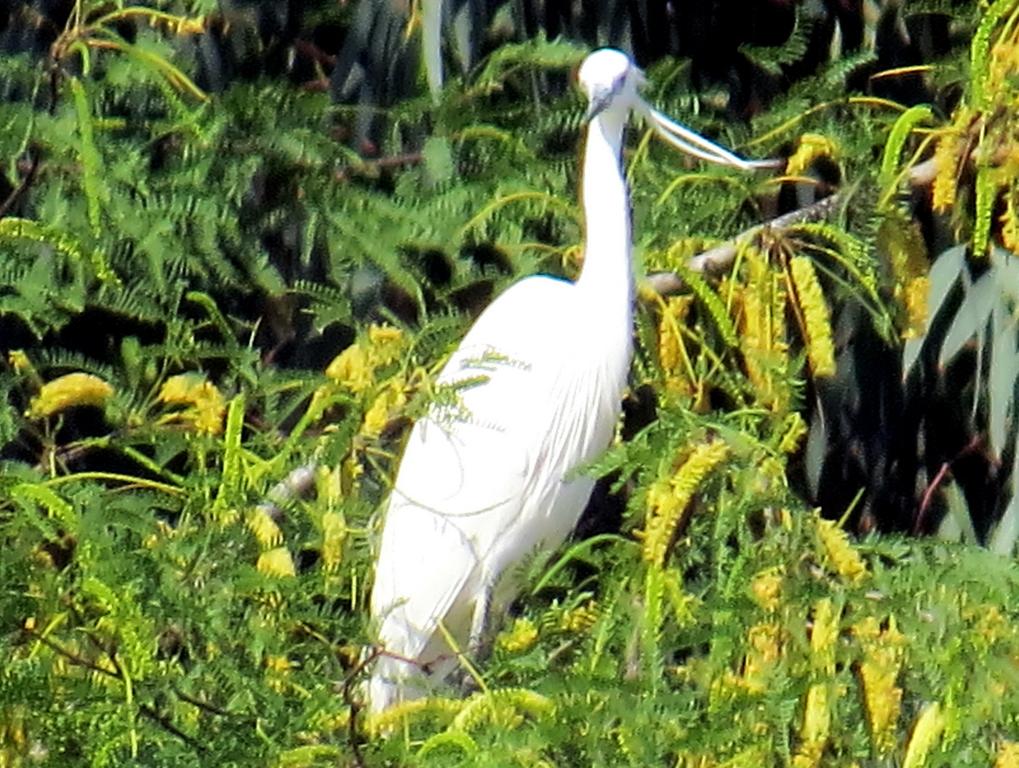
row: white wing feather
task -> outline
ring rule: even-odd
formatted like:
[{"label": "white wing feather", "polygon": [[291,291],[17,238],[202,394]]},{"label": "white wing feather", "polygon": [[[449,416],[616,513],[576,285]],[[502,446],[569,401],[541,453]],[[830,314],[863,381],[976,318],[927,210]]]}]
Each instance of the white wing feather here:
[{"label": "white wing feather", "polygon": [[[377,661],[369,689],[370,708],[379,712],[398,699],[419,695],[422,691],[407,688],[406,678],[420,676],[422,664],[439,680],[456,664],[439,628],[439,621],[460,643],[465,645],[475,603],[485,585],[494,586],[510,567],[541,545],[556,547],[573,528],[590,494],[593,480],[568,476],[571,470],[602,452],[612,436],[629,360],[629,335],[617,361],[605,362],[605,342],[578,348],[577,322],[580,298],[574,284],[546,277],[532,277],[515,284],[484,311],[442,370],[439,384],[475,381],[458,392],[464,411],[459,417],[436,407],[416,424],[409,438],[386,513],[372,597],[372,613],[380,622],[379,639],[388,654]],[[598,386],[593,379],[609,379],[612,386]],[[513,591],[504,584],[499,590],[508,596]]]}]

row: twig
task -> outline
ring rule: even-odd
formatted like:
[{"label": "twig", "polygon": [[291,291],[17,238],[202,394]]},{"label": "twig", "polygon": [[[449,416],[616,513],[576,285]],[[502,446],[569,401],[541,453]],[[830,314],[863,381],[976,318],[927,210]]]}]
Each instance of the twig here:
[{"label": "twig", "polygon": [[66,649],[58,643],[39,633],[32,629],[25,628],[23,631],[41,643],[65,658],[74,665],[83,667],[91,671],[103,674],[113,678],[122,682],[122,675],[117,672],[102,667]]},{"label": "twig", "polygon": [[915,516],[912,531],[913,535],[919,534],[927,516],[934,494],[949,476],[952,470],[952,465],[962,458],[982,448],[982,438],[976,434],[959,452],[951,461],[943,462],[935,476],[924,490],[923,495]]},{"label": "twig", "polygon": [[364,768],[365,764],[362,752],[358,740],[356,722],[358,714],[363,708],[353,695],[353,684],[363,670],[383,653],[383,649],[379,647],[373,647],[371,652],[346,676],[343,686],[343,698],[350,708],[350,714],[348,720],[348,742],[354,758],[354,764],[359,768]]},{"label": "twig", "polygon": [[252,722],[256,722],[257,718],[251,715],[234,713],[216,706],[185,693],[175,686],[171,686],[174,695],[183,701],[207,713],[223,717],[235,718]]},{"label": "twig", "polygon": [[[738,247],[764,230],[780,232],[794,225],[826,218],[840,205],[844,202],[845,192],[839,192],[812,204],[790,212],[747,230],[727,242],[692,257],[687,263],[691,271],[713,273],[726,269],[734,260]],[[911,167],[907,174],[908,183],[915,188],[928,186],[935,180],[937,167],[934,157]],[[682,279],[672,273],[657,273],[648,277],[648,284],[660,293],[666,294],[679,292],[683,285]]]},{"label": "twig", "polygon": [[336,62],[336,56],[330,54],[324,51],[311,41],[297,38],[294,42],[294,49],[299,53],[314,61],[325,68],[332,68]]},{"label": "twig", "polygon": [[844,200],[845,193],[839,192],[807,206],[787,213],[746,230],[727,242],[692,257],[688,262],[688,268],[696,272],[716,273],[729,266],[733,261],[740,246],[764,231],[780,232],[798,224],[827,218]]},{"label": "twig", "polygon": [[[61,656],[67,659],[70,663],[124,682],[124,676],[115,657],[99,644],[100,649],[108,656],[115,667],[115,671],[104,668],[66,649],[58,643],[31,629],[24,629],[25,632]],[[138,704],[139,712],[153,721],[170,733],[180,739],[192,748],[200,752],[206,752],[207,748],[172,724],[169,719],[155,711],[152,707],[144,704]],[[88,635],[93,642],[98,644],[96,640]]]},{"label": "twig", "polygon": [[139,707],[139,712],[156,723],[168,732],[177,737],[194,750],[200,753],[208,753],[208,748],[192,737],[188,735],[175,726],[166,716],[160,714],[153,708],[148,705],[142,704]]}]

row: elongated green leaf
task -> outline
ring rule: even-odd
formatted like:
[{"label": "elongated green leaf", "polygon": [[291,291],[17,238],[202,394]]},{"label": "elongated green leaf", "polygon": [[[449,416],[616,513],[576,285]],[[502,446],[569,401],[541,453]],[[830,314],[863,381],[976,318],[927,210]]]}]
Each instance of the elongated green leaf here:
[{"label": "elongated green leaf", "polygon": [[69,81],[74,98],[78,124],[78,131],[80,142],[79,155],[82,168],[82,182],[85,194],[89,222],[94,235],[99,236],[102,204],[108,200],[109,196],[102,179],[101,169],[102,163],[100,155],[95,143],[92,115],[88,97],[83,84],[78,78],[72,76]]},{"label": "elongated green leaf", "polygon": [[76,533],[78,517],[72,505],[51,489],[38,483],[20,483],[10,491],[12,498],[25,505],[36,504],[44,508],[49,516],[56,519],[71,533]]},{"label": "elongated green leaf", "polygon": [[727,346],[733,349],[739,345],[737,332],[722,300],[700,274],[680,266],[675,270],[708,311]]},{"label": "elongated green leaf", "polygon": [[237,497],[241,489],[243,480],[242,441],[241,442],[245,407],[245,399],[242,392],[232,399],[228,408],[224,438],[223,468],[221,481],[212,509],[214,519],[224,520],[232,505],[237,504]]},{"label": "elongated green leaf", "polygon": [[896,121],[890,133],[885,145],[879,176],[879,182],[886,195],[892,190],[888,189],[894,184],[899,175],[900,156],[904,145],[913,129],[920,123],[929,121],[934,117],[929,105],[916,105],[905,111]]}]

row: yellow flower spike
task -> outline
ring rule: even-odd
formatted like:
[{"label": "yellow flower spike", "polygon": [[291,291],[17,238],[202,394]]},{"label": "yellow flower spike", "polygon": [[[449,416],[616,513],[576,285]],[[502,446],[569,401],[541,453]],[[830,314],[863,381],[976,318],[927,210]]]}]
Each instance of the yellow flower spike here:
[{"label": "yellow flower spike", "polygon": [[278,546],[283,540],[282,532],[277,524],[264,508],[257,507],[249,512],[246,523],[249,529],[255,537],[262,549]]},{"label": "yellow flower spike", "polygon": [[279,673],[288,673],[292,666],[289,660],[286,656],[280,656],[268,655],[265,660],[265,666],[267,670]]},{"label": "yellow flower spike", "polygon": [[882,630],[877,618],[867,617],[854,625],[853,632],[864,650],[864,657],[859,666],[859,674],[873,747],[877,755],[888,755],[895,745],[897,725],[901,707],[902,693],[896,682],[903,663],[905,638],[898,630],[893,617],[889,617],[887,629]]},{"label": "yellow flower spike", "polygon": [[564,632],[571,633],[580,633],[584,632],[594,625],[598,619],[600,614],[595,601],[591,600],[586,604],[565,612],[561,616],[559,624],[559,629]]},{"label": "yellow flower spike", "polygon": [[693,301],[693,296],[675,296],[669,298],[663,306],[658,328],[658,344],[659,360],[665,379],[665,388],[667,392],[679,395],[693,395],[696,388],[687,375],[683,345],[679,330],[685,322]]},{"label": "yellow flower spike", "polygon": [[756,603],[768,612],[775,612],[781,605],[782,588],[784,580],[784,567],[776,566],[760,572],[752,578],[750,590]]},{"label": "yellow flower spike", "polygon": [[769,676],[781,656],[782,638],[782,630],[779,624],[765,622],[756,624],[749,629],[747,638],[749,647],[745,657],[742,681],[747,690],[753,693],[762,693],[767,689]]},{"label": "yellow flower spike", "polygon": [[362,393],[369,389],[373,383],[376,370],[399,359],[404,347],[405,341],[402,333],[399,329],[389,326],[371,325],[366,335],[339,354],[326,368],[325,375],[345,386],[356,393]]},{"label": "yellow flower spike", "polygon": [[296,576],[296,568],[289,550],[285,547],[279,547],[260,553],[256,565],[258,571],[267,575],[283,578]]},{"label": "yellow flower spike", "polygon": [[786,289],[782,275],[772,270],[766,257],[758,248],[747,245],[741,248],[740,255],[747,267],[747,284],[735,293],[740,307],[740,344],[747,373],[761,403],[775,411],[781,412],[787,410],[791,396],[785,374],[789,363],[785,321]]},{"label": "yellow flower spike", "polygon": [[390,422],[407,403],[407,397],[405,391],[405,383],[401,377],[397,376],[387,384],[385,388],[381,391],[365,414],[360,432],[361,435],[373,439],[378,438],[385,426]]},{"label": "yellow flower spike", "polygon": [[926,763],[927,757],[935,745],[939,742],[945,726],[945,718],[937,701],[926,705],[916,721],[905,755],[901,768],[922,768]]},{"label": "yellow flower spike", "polygon": [[497,643],[499,647],[510,653],[522,653],[534,646],[538,638],[538,630],[533,621],[527,618],[517,618],[509,630],[500,634]]},{"label": "yellow flower spike", "polygon": [[1019,252],[1019,212],[1016,207],[1016,190],[1014,186],[1005,191],[1005,209],[999,217],[1000,233],[1003,244],[1007,250],[1013,253]]},{"label": "yellow flower spike", "polygon": [[814,160],[821,157],[826,157],[836,161],[839,154],[837,145],[830,139],[822,134],[806,133],[800,137],[797,148],[787,161],[786,176],[802,176]]},{"label": "yellow flower spike", "polygon": [[853,584],[860,583],[868,576],[866,565],[857,551],[850,542],[846,533],[835,521],[822,519],[818,515],[815,519],[815,526],[820,542],[832,569],[845,581]]},{"label": "yellow flower spike", "polygon": [[835,362],[834,347],[829,310],[812,262],[809,258],[800,256],[790,259],[789,263],[792,280],[796,289],[797,301],[802,312],[807,355],[814,377],[829,377],[835,374]]},{"label": "yellow flower spike", "polygon": [[834,610],[831,598],[821,598],[815,604],[813,614],[813,623],[810,640],[812,666],[820,672],[830,675],[835,673],[835,646],[838,636],[841,613]]},{"label": "yellow flower spike", "polygon": [[191,406],[184,410],[167,416],[166,421],[182,421],[190,423],[198,432],[214,436],[222,432],[226,406],[226,402],[217,387],[206,379],[203,374],[193,373],[186,373],[173,376],[166,380],[160,390],[158,398],[163,404]]},{"label": "yellow flower spike", "polygon": [[377,366],[384,365],[394,362],[400,357],[404,344],[404,338],[401,330],[391,326],[373,325],[368,328],[368,337],[371,345],[370,356]]},{"label": "yellow flower spike", "polygon": [[347,527],[343,515],[337,512],[327,512],[323,514],[321,523],[323,540],[321,552],[323,566],[327,572],[335,572],[341,564],[343,559],[343,547],[347,533]]},{"label": "yellow flower spike", "polygon": [[8,362],[17,374],[21,374],[27,372],[34,373],[34,369],[26,353],[22,350],[11,350],[8,355]]},{"label": "yellow flower spike", "polygon": [[330,362],[325,371],[326,376],[346,386],[354,392],[363,392],[371,385],[373,371],[369,368],[367,351],[356,343],[346,349]]},{"label": "yellow flower spike", "polygon": [[1019,768],[1019,742],[1005,741],[1000,746],[995,759],[994,768]]},{"label": "yellow flower spike", "polygon": [[710,472],[728,456],[728,446],[721,440],[698,444],[667,485],[657,481],[648,492],[648,510],[644,533],[643,554],[645,561],[660,567],[664,565],[668,550],[685,510],[701,483]]},{"label": "yellow flower spike", "polygon": [[927,299],[929,288],[929,278],[925,276],[920,276],[910,280],[905,287],[903,299],[907,315],[907,326],[903,334],[904,339],[919,338],[925,332],[928,312]]},{"label": "yellow flower spike", "polygon": [[782,453],[789,454],[796,453],[803,438],[808,433],[808,428],[804,420],[799,412],[793,412],[787,416],[785,422],[786,430],[781,439],[779,445],[779,449]]},{"label": "yellow flower spike", "polygon": [[556,709],[553,701],[528,689],[518,688],[510,688],[477,693],[465,701],[462,708],[454,718],[451,727],[463,731],[470,731],[487,722],[505,728],[517,727],[523,720],[525,715],[537,718],[552,715]]},{"label": "yellow flower spike", "polygon": [[266,657],[264,664],[266,669],[266,681],[268,686],[275,691],[282,693],[287,689],[287,678],[290,672],[292,665],[287,656],[277,656],[271,655]]},{"label": "yellow flower spike", "polygon": [[829,737],[831,717],[827,684],[820,683],[812,685],[808,690],[805,699],[803,720],[800,732],[800,746],[793,761],[794,768],[815,768],[820,765],[820,761]]},{"label": "yellow flower spike", "polygon": [[[964,133],[955,129],[951,129],[942,134],[938,139],[934,154],[934,161],[936,169],[936,174],[933,185],[932,203],[934,211],[941,213],[949,211],[955,203],[958,183],[960,162],[966,146],[966,138]],[[969,122],[967,117],[964,122]]]},{"label": "yellow flower spike", "polygon": [[113,395],[113,388],[105,381],[97,376],[81,372],[77,372],[64,375],[44,384],[36,397],[32,399],[26,415],[30,418],[45,418],[71,407],[80,406],[102,406]]},{"label": "yellow flower spike", "polygon": [[406,721],[410,721],[423,716],[430,715],[450,720],[464,707],[464,702],[459,699],[454,699],[431,697],[400,702],[380,713],[369,714],[366,723],[366,729],[368,733],[374,735],[391,730],[396,726]]}]

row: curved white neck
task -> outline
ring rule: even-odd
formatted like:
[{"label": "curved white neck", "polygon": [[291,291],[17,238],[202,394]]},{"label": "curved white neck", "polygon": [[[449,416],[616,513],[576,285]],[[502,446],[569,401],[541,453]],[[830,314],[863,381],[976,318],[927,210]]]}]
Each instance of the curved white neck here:
[{"label": "curved white neck", "polygon": [[[583,165],[582,188],[586,240],[583,266],[576,285],[616,323],[621,311],[629,318],[632,314],[633,274],[631,262],[631,239],[629,198],[621,163],[621,151],[623,131],[628,115],[626,110],[608,109],[592,119],[588,127]],[[627,334],[631,333],[630,322],[624,326]]]}]

